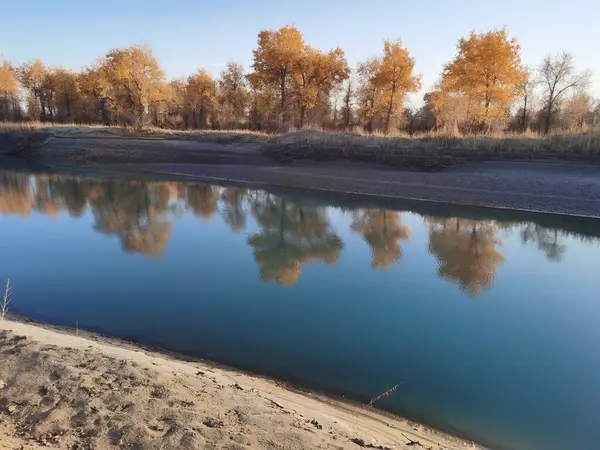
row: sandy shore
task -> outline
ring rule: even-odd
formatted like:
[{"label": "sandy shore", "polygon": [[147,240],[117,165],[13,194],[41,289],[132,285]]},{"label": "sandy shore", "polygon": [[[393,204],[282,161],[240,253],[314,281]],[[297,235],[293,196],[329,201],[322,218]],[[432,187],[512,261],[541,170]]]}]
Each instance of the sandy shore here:
[{"label": "sandy shore", "polygon": [[415,448],[438,449],[478,448],[473,444],[412,422],[312,393],[289,389],[279,382],[246,374],[204,362],[187,362],[170,355],[152,352],[124,342],[86,333],[74,334],[67,331],[28,323],[0,320],[0,449],[107,449],[111,448],[166,449],[358,449],[362,448],[395,449]]}]

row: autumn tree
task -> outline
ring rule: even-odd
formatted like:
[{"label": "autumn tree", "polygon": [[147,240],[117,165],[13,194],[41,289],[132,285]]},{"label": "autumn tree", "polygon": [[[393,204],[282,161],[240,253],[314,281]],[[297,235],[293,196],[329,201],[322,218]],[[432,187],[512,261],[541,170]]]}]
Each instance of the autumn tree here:
[{"label": "autumn tree", "polygon": [[363,120],[366,124],[366,128],[369,132],[373,132],[373,126],[375,118],[380,114],[382,105],[382,94],[377,81],[377,77],[381,69],[381,60],[377,58],[371,58],[358,66],[358,75],[359,85],[357,94],[360,113]]},{"label": "autumn tree", "polygon": [[242,65],[233,61],[229,61],[226,68],[221,74],[218,83],[219,123],[227,128],[238,128],[244,125],[250,96],[247,85],[248,84],[245,72]]},{"label": "autumn tree", "polygon": [[145,116],[150,105],[161,93],[160,89],[163,85],[164,75],[150,47],[136,45],[128,48],[111,50],[105,57],[100,60],[101,71],[106,77],[117,104],[123,114],[129,117],[128,122],[137,128],[143,126]]},{"label": "autumn tree", "polygon": [[561,110],[560,118],[564,128],[574,130],[580,130],[587,126],[594,126],[595,119],[594,110],[596,106],[594,101],[589,94],[583,92],[579,92],[564,102],[564,106]]},{"label": "autumn tree", "polygon": [[28,93],[27,101],[29,118],[35,120],[39,120],[44,121],[48,119],[48,107],[44,90],[44,85],[47,69],[41,60],[35,60],[23,64],[18,70],[19,80]]},{"label": "autumn tree", "polygon": [[292,26],[285,26],[278,30],[269,30],[261,31],[258,36],[258,47],[253,51],[254,59],[252,67],[254,72],[250,80],[257,89],[277,89],[279,105],[278,109],[281,119],[281,124],[286,125],[288,118],[288,112],[291,105],[290,90],[291,78],[299,61],[302,57],[305,49],[304,39],[300,31]]},{"label": "autumn tree", "polygon": [[391,119],[402,111],[406,93],[415,92],[419,90],[421,86],[420,76],[413,73],[415,64],[414,60],[409,53],[402,45],[400,41],[390,41],[386,40],[384,43],[384,54],[379,68],[379,72],[376,77],[376,82],[379,87],[383,91],[381,100],[384,102],[385,114],[384,132],[389,133]]},{"label": "autumn tree", "polygon": [[2,59],[2,63],[0,65],[0,121],[6,121],[18,119],[20,116],[19,93],[19,86],[16,72],[6,60]]},{"label": "autumn tree", "polygon": [[164,80],[157,84],[155,94],[149,103],[148,110],[147,110],[150,117],[151,123],[155,126],[163,128],[167,126],[170,102],[171,98],[174,94],[171,84]]},{"label": "autumn tree", "polygon": [[305,122],[306,112],[315,106],[317,102],[319,94],[322,92],[327,100],[332,89],[348,78],[350,71],[347,64],[344,53],[339,47],[327,53],[322,52],[306,45],[293,68],[292,74],[294,97],[298,104],[300,117],[300,126],[302,127]]},{"label": "autumn tree", "polygon": [[374,122],[377,121],[385,132],[389,134],[392,118],[398,118],[403,109],[405,98],[407,93],[418,91],[421,87],[420,76],[414,73],[414,60],[409,53],[402,45],[400,41],[393,41],[385,40],[384,45],[384,53],[382,57],[371,58],[359,65],[358,70],[359,83],[358,96],[359,107],[368,131],[373,131]]},{"label": "autumn tree", "polygon": [[555,55],[549,55],[545,57],[538,69],[538,79],[543,88],[545,116],[544,125],[544,132],[549,134],[552,124],[553,117],[560,103],[567,92],[574,91],[584,88],[590,83],[591,73],[588,71],[578,72],[575,67],[573,57],[570,53],[563,52]]},{"label": "autumn tree", "polygon": [[170,128],[181,129],[187,127],[186,120],[185,102],[186,92],[186,80],[174,80],[169,83],[169,95],[166,101],[166,106],[167,114],[166,121],[166,126]]},{"label": "autumn tree", "polygon": [[207,128],[209,122],[209,118],[215,105],[216,97],[216,83],[206,70],[200,69],[197,73],[189,77],[187,81],[185,96],[185,107],[187,114],[187,123],[189,128]]},{"label": "autumn tree", "polygon": [[59,68],[52,71],[52,75],[53,89],[55,93],[56,116],[56,120],[63,122],[71,122],[75,120],[77,114],[77,110],[80,94],[77,74],[67,69]]},{"label": "autumn tree", "polygon": [[520,47],[515,38],[509,38],[506,28],[479,34],[472,32],[468,39],[461,38],[458,43],[458,54],[444,69],[441,87],[445,93],[468,97],[469,103],[469,112],[474,122],[482,130],[486,130],[490,125],[492,121],[502,124],[506,121],[510,109],[515,99],[516,93],[526,77],[526,73],[521,64]]},{"label": "autumn tree", "polygon": [[79,88],[83,95],[83,100],[84,116],[94,122],[99,122],[109,126],[113,121],[113,117],[116,107],[116,95],[115,90],[111,84],[107,66],[100,63],[85,69],[80,75],[78,81]]}]

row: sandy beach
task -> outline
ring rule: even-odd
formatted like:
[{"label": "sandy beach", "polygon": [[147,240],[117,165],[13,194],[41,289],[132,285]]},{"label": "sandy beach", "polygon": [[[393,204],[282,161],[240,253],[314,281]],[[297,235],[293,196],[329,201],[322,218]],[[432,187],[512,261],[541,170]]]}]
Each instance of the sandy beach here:
[{"label": "sandy beach", "polygon": [[146,449],[243,449],[357,449],[364,448],[387,449],[455,449],[478,448],[475,444],[453,437],[430,428],[364,407],[287,387],[279,382],[243,373],[202,361],[185,361],[173,355],[151,351],[125,342],[92,334],[48,327],[37,324],[5,320],[0,322],[0,350],[2,357],[0,368],[0,449],[98,449],[121,448]]}]

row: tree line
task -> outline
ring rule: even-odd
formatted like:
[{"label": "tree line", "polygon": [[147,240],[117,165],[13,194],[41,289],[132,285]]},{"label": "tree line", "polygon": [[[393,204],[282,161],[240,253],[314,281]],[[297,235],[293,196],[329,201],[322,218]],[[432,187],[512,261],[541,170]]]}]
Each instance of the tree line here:
[{"label": "tree line", "polygon": [[78,72],[48,65],[38,59],[15,66],[4,60],[0,66],[0,121],[40,120],[45,122],[164,127],[172,129],[249,129],[273,132],[287,130],[311,124],[334,130],[351,130],[359,126],[366,131],[388,133],[404,131],[410,134],[432,131],[460,132],[519,131],[532,130],[546,133],[553,129],[579,129],[600,123],[600,103],[587,92],[591,77],[590,71],[578,71],[570,53],[549,54],[535,69],[522,65],[520,44],[503,29],[471,34],[458,40],[456,56],[444,66],[439,80],[431,91],[424,94],[422,107],[407,105],[407,95],[421,91],[421,77],[415,70],[415,60],[401,41],[385,40],[381,54],[359,64],[355,71],[351,70],[341,47],[325,51],[309,46],[300,31],[291,25],[278,29],[259,32],[250,72],[232,60],[215,80],[203,67],[185,79],[168,80],[149,46],[138,45],[112,50],[88,67]]},{"label": "tree line", "polygon": [[[0,214],[26,217],[34,211],[55,218],[63,211],[76,218],[89,211],[94,219],[93,227],[95,231],[118,238],[124,251],[158,258],[165,252],[174,229],[171,219],[187,211],[205,221],[210,221],[218,214],[233,233],[245,232],[250,218],[258,225],[247,237],[246,242],[251,250],[262,281],[287,286],[295,285],[300,279],[303,267],[317,262],[334,266],[342,255],[344,243],[331,221],[328,207],[303,205],[286,196],[242,187],[221,187],[207,184],[172,182],[148,182],[125,180],[78,179],[53,175],[37,175],[34,183],[29,175],[0,171]],[[597,237],[546,228],[532,223],[423,216],[428,233],[428,251],[436,259],[438,276],[456,285],[471,295],[476,296],[493,285],[496,273],[505,260],[502,254],[502,233],[515,229],[524,244],[534,245],[551,261],[561,260],[567,250],[565,240],[569,236],[597,242]],[[370,250],[373,270],[388,270],[403,259],[402,245],[410,241],[411,229],[403,222],[401,212],[380,208],[339,209],[349,220],[351,231],[361,237]]]}]

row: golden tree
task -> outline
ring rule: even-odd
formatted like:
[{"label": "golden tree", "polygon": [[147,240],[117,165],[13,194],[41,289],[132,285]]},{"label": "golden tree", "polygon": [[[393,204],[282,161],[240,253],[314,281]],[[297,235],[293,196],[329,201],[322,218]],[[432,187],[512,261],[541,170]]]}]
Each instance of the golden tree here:
[{"label": "golden tree", "polygon": [[347,64],[343,50],[337,48],[327,53],[322,52],[307,45],[303,51],[293,70],[292,76],[294,88],[294,97],[299,106],[300,112],[300,126],[304,125],[306,113],[317,104],[319,93],[324,93],[328,97],[331,90],[349,77],[350,71]]},{"label": "golden tree", "polygon": [[216,99],[216,84],[212,77],[203,69],[199,69],[197,73],[191,76],[187,80],[185,99],[185,106],[187,114],[187,119],[188,127],[193,128],[207,128],[209,116],[213,109]]},{"label": "golden tree", "polygon": [[167,119],[166,127],[181,129],[186,127],[185,105],[186,85],[186,80],[174,80],[169,83],[169,95],[166,102],[167,115]]},{"label": "golden tree", "polygon": [[218,84],[219,116],[221,124],[229,128],[242,126],[245,122],[247,109],[250,96],[247,85],[247,79],[242,65],[234,61],[229,61],[225,70],[221,74]]},{"label": "golden tree", "polygon": [[373,132],[373,126],[375,118],[381,114],[383,102],[381,89],[380,91],[377,77],[380,72],[382,63],[380,59],[376,58],[372,58],[358,65],[358,80],[359,84],[357,93],[359,110],[362,118],[366,123],[366,127],[369,132]]},{"label": "golden tree", "polygon": [[20,112],[19,101],[19,86],[16,73],[6,59],[1,61],[0,68],[0,121],[4,121],[13,120],[17,118]]},{"label": "golden tree", "polygon": [[110,83],[108,74],[105,66],[98,64],[88,68],[79,75],[78,80],[78,85],[83,97],[83,107],[91,109],[91,112],[84,112],[85,117],[89,117],[93,121],[99,121],[106,125],[110,125],[112,121],[112,114],[116,108],[115,93]]},{"label": "golden tree", "polygon": [[415,61],[399,41],[386,41],[384,43],[384,57],[370,59],[360,64],[358,70],[359,80],[358,99],[362,117],[366,121],[368,130],[372,132],[374,120],[379,120],[385,133],[389,133],[392,118],[398,115],[403,109],[404,101],[407,93],[418,91],[421,87],[420,76],[413,73]]},{"label": "golden tree", "polygon": [[23,64],[18,70],[19,80],[28,93],[28,97],[27,101],[29,118],[31,119],[44,121],[48,119],[49,113],[44,92],[44,85],[47,69],[41,60],[35,60]]},{"label": "golden tree", "polygon": [[379,71],[376,76],[376,83],[382,91],[381,100],[384,104],[385,112],[384,132],[389,133],[390,129],[390,119],[402,111],[406,94],[418,91],[421,87],[421,76],[413,74],[415,62],[407,50],[402,45],[400,41],[390,41],[386,40],[384,43],[384,54],[379,67]]},{"label": "golden tree", "polygon": [[514,102],[519,88],[526,77],[526,73],[521,63],[520,47],[515,38],[509,38],[506,28],[479,34],[472,32],[468,39],[461,38],[458,43],[458,53],[454,60],[445,66],[442,81],[442,91],[456,95],[465,95],[469,100],[469,113],[482,130],[487,129],[492,121],[504,123],[508,117],[508,111]]},{"label": "golden tree", "polygon": [[111,50],[99,63],[113,92],[118,106],[123,114],[129,115],[129,122],[137,128],[141,127],[146,113],[151,103],[161,94],[160,90],[164,79],[164,75],[150,47],[136,45],[128,48]]},{"label": "golden tree", "polygon": [[469,111],[469,100],[465,95],[459,94],[451,94],[441,89],[441,86],[436,86],[435,90],[424,95],[425,107],[433,113],[435,122],[435,128],[438,129],[442,128],[449,132],[453,132],[457,134],[460,126],[464,124],[468,117]]},{"label": "golden tree", "polygon": [[77,104],[79,101],[79,87],[77,74],[70,70],[61,68],[56,68],[52,72],[53,89],[55,93],[56,115],[56,119],[64,122],[66,121],[71,122],[75,119]]},{"label": "golden tree", "polygon": [[291,78],[299,61],[302,57],[305,49],[304,39],[300,31],[292,26],[285,26],[278,30],[269,30],[261,31],[258,36],[258,47],[253,52],[254,57],[253,74],[249,79],[256,89],[277,89],[279,99],[279,113],[281,117],[281,123],[285,124],[287,120],[287,112],[291,104],[289,92]]}]

